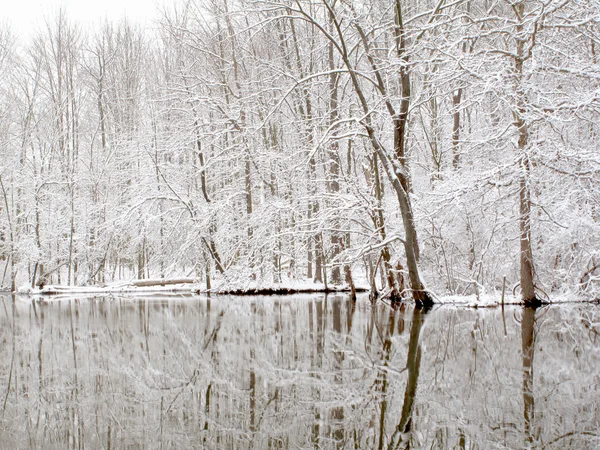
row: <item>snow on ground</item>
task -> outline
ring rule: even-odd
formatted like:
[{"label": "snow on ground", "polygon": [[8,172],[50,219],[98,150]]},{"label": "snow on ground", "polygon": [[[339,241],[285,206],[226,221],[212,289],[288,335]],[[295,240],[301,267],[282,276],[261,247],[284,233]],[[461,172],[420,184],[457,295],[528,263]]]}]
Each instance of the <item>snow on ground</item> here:
[{"label": "snow on ground", "polygon": [[[493,307],[502,305],[501,293],[485,293],[478,296],[474,294],[468,295],[448,295],[435,298],[436,303],[447,305],[458,305],[470,307]],[[578,303],[594,301],[597,299],[580,295],[580,293],[572,292],[553,295],[544,300],[549,304],[570,303]],[[522,304],[521,296],[505,293],[504,304],[509,305],[518,305]]]},{"label": "snow on ground", "polygon": [[[159,280],[140,280],[146,283],[155,282],[149,286],[137,286],[132,282],[122,282],[98,286],[71,286],[49,285],[39,288],[32,288],[26,285],[19,287],[17,294],[34,296],[43,296],[46,300],[77,296],[116,295],[177,295],[208,294],[205,283],[186,282],[177,284],[172,280]],[[283,283],[268,285],[251,281],[246,283],[242,286],[238,284],[228,284],[224,282],[216,284],[211,293],[216,295],[221,294],[233,295],[246,293],[251,295],[272,294],[280,295],[302,293],[313,293],[337,291],[346,292],[350,289],[345,285],[326,288],[324,284],[305,280],[290,280]],[[502,296],[499,292],[465,295],[450,295],[434,296],[435,303],[443,305],[451,305],[480,308],[501,306],[502,302]],[[550,303],[572,303],[594,301],[599,300],[589,296],[583,296],[577,292],[565,292],[550,296],[546,301]],[[504,305],[517,305],[522,303],[520,296],[505,292]],[[368,291],[367,286],[357,285],[357,290]]]},{"label": "snow on ground", "polygon": [[[177,283],[172,280],[162,280],[139,280],[135,282],[124,282],[109,284],[101,286],[75,286],[47,285],[41,288],[32,288],[26,285],[22,286],[17,290],[17,294],[50,296],[63,295],[83,295],[93,294],[98,295],[121,294],[133,294],[174,293],[187,294],[208,292],[204,283],[187,282]],[[327,290],[324,284],[310,281],[296,281],[265,285],[251,281],[241,285],[237,284],[218,283],[210,291],[215,294],[224,293],[251,293],[255,291],[289,291],[289,293],[304,292],[345,291],[349,289],[345,286],[329,286]],[[151,285],[140,286],[135,284],[140,282]]]}]

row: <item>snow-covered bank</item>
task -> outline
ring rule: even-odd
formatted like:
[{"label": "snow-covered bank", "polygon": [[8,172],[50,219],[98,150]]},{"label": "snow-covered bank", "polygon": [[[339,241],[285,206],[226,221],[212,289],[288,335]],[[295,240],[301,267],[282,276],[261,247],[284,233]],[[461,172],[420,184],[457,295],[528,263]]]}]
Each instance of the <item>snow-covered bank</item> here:
[{"label": "snow-covered bank", "polygon": [[[292,281],[276,284],[261,284],[253,282],[242,285],[222,283],[208,291],[205,284],[194,279],[179,279],[156,279],[138,280],[109,284],[101,286],[76,286],[50,285],[33,289],[26,285],[18,289],[17,294],[35,297],[43,297],[45,300],[78,297],[105,296],[158,296],[167,297],[175,295],[176,297],[208,294],[217,295],[246,296],[345,293],[350,293],[351,289],[347,285],[335,286],[325,286],[324,284],[307,281]],[[501,292],[493,292],[467,295],[451,295],[433,296],[437,305],[452,305],[471,308],[484,308],[504,305],[521,305],[522,301],[519,295],[505,293],[503,302]],[[575,292],[555,294],[544,301],[548,304],[581,303],[600,303],[600,299],[596,297],[587,297]],[[366,285],[359,284],[355,289],[357,293],[365,293],[369,291]],[[380,298],[387,302],[386,295],[381,293]],[[5,294],[10,295],[10,291]]]},{"label": "snow-covered bank", "polygon": [[[145,294],[161,293],[202,294],[245,295],[282,295],[304,293],[325,293],[348,292],[352,290],[347,286],[326,286],[321,283],[302,281],[264,285],[253,282],[242,285],[222,283],[208,290],[206,285],[194,279],[149,279],[115,283],[100,286],[94,285],[86,286],[47,285],[40,288],[32,288],[28,286],[23,286],[18,289],[17,294],[50,296],[61,295],[82,295],[95,294],[99,295],[120,294]],[[364,286],[355,286],[356,292],[367,292],[368,288]]]},{"label": "snow-covered bank", "polygon": [[[490,294],[470,295],[449,295],[436,298],[436,303],[444,305],[457,305],[476,308],[495,307],[503,305],[522,305],[523,301],[519,296],[511,294],[506,294],[502,303],[501,293],[488,293]],[[576,293],[561,293],[543,300],[545,304],[551,305],[553,304],[576,303],[600,303],[600,299],[595,297],[586,297]]]}]

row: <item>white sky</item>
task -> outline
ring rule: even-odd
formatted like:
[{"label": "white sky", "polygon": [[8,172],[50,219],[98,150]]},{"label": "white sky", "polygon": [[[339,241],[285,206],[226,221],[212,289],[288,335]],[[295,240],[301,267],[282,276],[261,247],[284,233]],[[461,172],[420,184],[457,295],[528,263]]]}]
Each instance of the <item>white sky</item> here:
[{"label": "white sky", "polygon": [[100,22],[102,18],[106,17],[112,21],[126,16],[135,23],[150,23],[156,16],[156,0],[0,0],[0,22],[6,22],[10,24],[13,31],[21,37],[28,37],[34,29],[44,27],[44,17],[52,17],[58,9],[62,6],[71,20],[78,22],[85,28]]}]

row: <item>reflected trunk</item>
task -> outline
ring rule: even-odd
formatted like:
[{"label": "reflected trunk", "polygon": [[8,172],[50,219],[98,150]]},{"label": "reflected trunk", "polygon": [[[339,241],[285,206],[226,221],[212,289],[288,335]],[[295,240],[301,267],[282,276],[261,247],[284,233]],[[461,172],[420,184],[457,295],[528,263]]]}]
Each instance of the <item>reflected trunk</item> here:
[{"label": "reflected trunk", "polygon": [[409,345],[406,366],[408,372],[408,376],[400,420],[390,440],[388,448],[392,449],[399,448],[403,443],[407,448],[410,444],[412,427],[412,419],[416,397],[421,361],[421,348],[419,342],[421,330],[425,320],[428,309],[415,308],[413,315],[409,341]]},{"label": "reflected trunk", "polygon": [[535,419],[535,403],[533,389],[533,362],[535,346],[534,333],[535,314],[536,308],[525,307],[523,313],[521,325],[522,343],[522,357],[523,379],[522,391],[523,395],[524,440],[526,446],[531,446],[535,440],[533,430]]},{"label": "reflected trunk", "polygon": [[[331,409],[331,418],[332,426],[331,437],[335,443],[335,448],[343,448],[344,444],[344,406],[338,406]],[[342,316],[341,299],[333,297],[332,303],[332,325],[334,333],[342,335]],[[343,374],[344,352],[339,350],[334,352],[334,366],[335,374],[334,379],[336,383],[342,385],[344,381]]]},{"label": "reflected trunk", "polygon": [[[381,364],[385,369],[378,372],[376,383],[376,388],[381,396],[379,416],[378,443],[377,448],[379,450],[383,449],[386,435],[385,430],[385,424],[387,416],[388,404],[387,396],[388,386],[388,375],[387,368],[389,364],[390,356],[390,351],[392,347],[392,342],[391,337],[393,336],[395,328],[395,309],[391,308],[389,313],[388,322],[383,333],[380,333],[382,340],[382,351]],[[376,316],[377,310],[373,308],[371,323],[375,325],[379,322]],[[382,328],[378,326],[378,329]]]}]

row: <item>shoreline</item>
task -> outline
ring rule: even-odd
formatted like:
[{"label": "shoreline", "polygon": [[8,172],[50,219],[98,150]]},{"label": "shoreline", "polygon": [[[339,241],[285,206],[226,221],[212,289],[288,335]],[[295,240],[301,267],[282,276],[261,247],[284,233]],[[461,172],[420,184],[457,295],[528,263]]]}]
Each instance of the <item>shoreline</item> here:
[{"label": "shoreline", "polygon": [[[347,286],[326,287],[322,285],[307,283],[262,287],[254,286],[242,287],[234,289],[215,289],[207,290],[195,283],[174,283],[167,280],[156,280],[151,283],[145,280],[145,285],[141,286],[130,283],[122,283],[109,286],[87,286],[83,287],[73,286],[48,285],[40,289],[21,289],[16,292],[0,291],[0,295],[26,297],[46,302],[80,296],[87,297],[96,296],[119,297],[117,296],[137,297],[150,296],[155,297],[163,295],[167,297],[180,296],[232,296],[239,297],[262,296],[287,296],[311,294],[346,294],[351,295],[353,290]],[[513,295],[507,295],[502,303],[500,293],[494,292],[477,296],[473,294],[461,296],[457,295],[435,296],[435,306],[457,306],[477,309],[482,308],[492,308],[505,306],[524,306],[522,300]],[[583,303],[600,305],[600,298],[596,297],[585,298],[574,294],[561,294],[539,306]],[[403,304],[412,304],[413,300],[399,301],[391,301],[381,292],[377,300],[391,307]],[[355,286],[354,293],[366,296],[370,289],[364,286]]]}]

